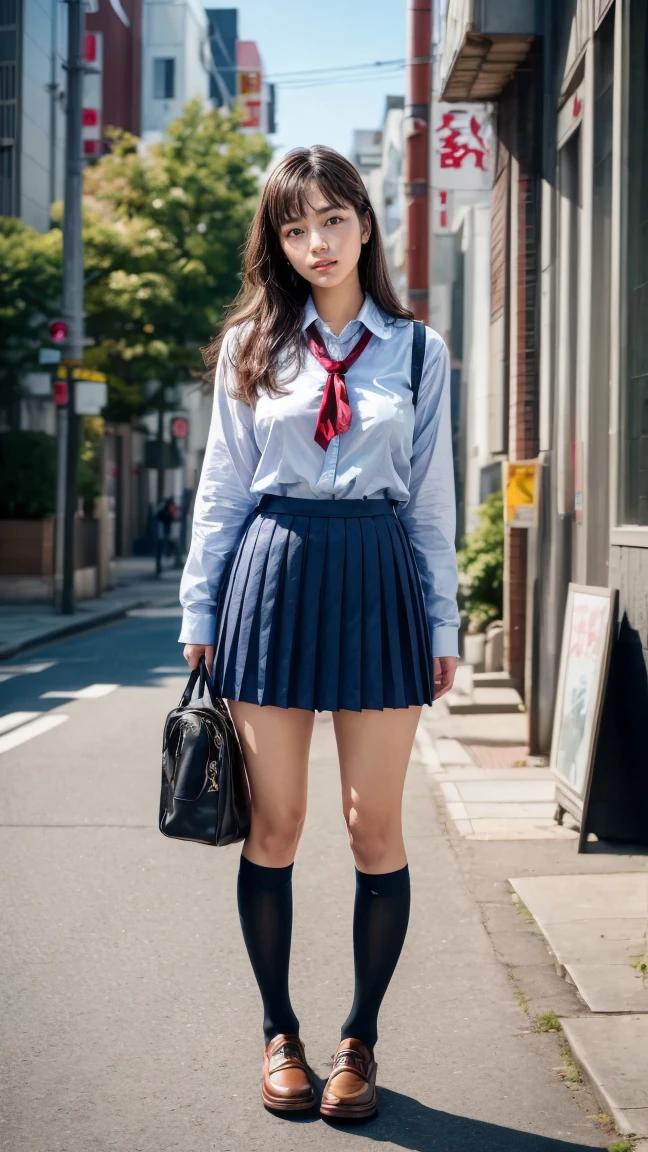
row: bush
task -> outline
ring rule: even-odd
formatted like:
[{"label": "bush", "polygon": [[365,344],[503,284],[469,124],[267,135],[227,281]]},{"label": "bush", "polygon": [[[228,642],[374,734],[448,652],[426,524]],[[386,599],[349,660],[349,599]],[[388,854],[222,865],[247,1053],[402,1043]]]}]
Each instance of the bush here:
[{"label": "bush", "polygon": [[471,631],[483,631],[491,621],[502,618],[503,602],[504,540],[505,535],[502,491],[488,495],[478,512],[479,523],[476,529],[466,537],[463,548],[458,554],[460,577],[460,607],[468,613]]},{"label": "bush", "polygon": [[28,431],[9,431],[0,434],[0,519],[10,519],[41,520],[54,514],[56,509],[56,438],[44,432]]}]

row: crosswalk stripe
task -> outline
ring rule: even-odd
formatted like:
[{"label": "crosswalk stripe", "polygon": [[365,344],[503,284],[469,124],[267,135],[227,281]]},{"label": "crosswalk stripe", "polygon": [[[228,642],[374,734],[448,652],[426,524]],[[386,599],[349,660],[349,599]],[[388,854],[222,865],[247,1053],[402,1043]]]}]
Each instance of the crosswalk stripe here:
[{"label": "crosswalk stripe", "polygon": [[6,732],[40,716],[42,713],[35,711],[23,711],[10,713],[0,717],[0,733]]},{"label": "crosswalk stripe", "polygon": [[99,683],[90,685],[80,690],[55,690],[46,692],[40,695],[39,699],[69,699],[73,700],[94,699],[106,696],[118,688],[119,684],[103,684]]},{"label": "crosswalk stripe", "polygon": [[54,713],[49,715],[45,715],[12,731],[0,736],[0,755],[60,725],[68,719],[66,714]]}]

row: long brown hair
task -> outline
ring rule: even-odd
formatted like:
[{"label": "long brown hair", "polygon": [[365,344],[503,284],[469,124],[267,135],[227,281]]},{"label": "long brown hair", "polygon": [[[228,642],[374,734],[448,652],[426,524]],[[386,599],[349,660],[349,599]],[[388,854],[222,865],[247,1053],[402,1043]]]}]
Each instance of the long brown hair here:
[{"label": "long brown hair", "polygon": [[358,268],[361,286],[389,316],[412,320],[414,315],[401,305],[391,283],[375,214],[360,176],[352,164],[333,149],[317,145],[293,150],[282,159],[269,176],[249,232],[244,254],[242,287],[230,308],[230,313],[219,336],[203,351],[206,367],[215,367],[225,334],[236,325],[243,325],[231,354],[238,386],[231,391],[234,397],[254,406],[259,387],[272,396],[286,392],[277,383],[276,370],[279,353],[299,365],[303,343],[301,329],[303,308],[310,293],[310,284],[291,267],[282,250],[279,236],[282,225],[304,215],[309,185],[315,183],[329,203],[352,206],[360,218],[368,213],[372,224],[370,238],[362,247]]}]

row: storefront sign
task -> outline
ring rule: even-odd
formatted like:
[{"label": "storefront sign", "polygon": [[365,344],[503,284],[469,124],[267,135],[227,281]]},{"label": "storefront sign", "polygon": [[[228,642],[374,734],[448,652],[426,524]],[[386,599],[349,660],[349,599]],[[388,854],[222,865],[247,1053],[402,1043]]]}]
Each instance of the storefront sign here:
[{"label": "storefront sign", "polygon": [[491,121],[489,104],[447,104],[434,101],[432,111],[432,186],[442,191],[489,191],[492,184]]},{"label": "storefront sign", "polygon": [[535,527],[537,523],[537,476],[538,466],[537,461],[521,461],[519,462],[504,462],[505,521],[508,527],[525,528]]}]

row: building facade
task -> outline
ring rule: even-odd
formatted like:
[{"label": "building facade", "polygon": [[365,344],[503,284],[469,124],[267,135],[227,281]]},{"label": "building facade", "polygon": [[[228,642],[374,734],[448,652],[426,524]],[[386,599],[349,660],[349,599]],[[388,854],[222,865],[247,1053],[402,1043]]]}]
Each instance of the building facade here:
[{"label": "building facade", "polygon": [[[617,649],[623,656],[614,663],[619,708],[626,709],[616,734],[623,749],[644,747],[648,721],[648,358],[644,309],[648,242],[648,160],[646,152],[648,21],[645,0],[576,0],[548,3],[484,4],[468,26],[466,4],[449,0],[445,16],[440,78],[442,98],[450,102],[479,98],[497,103],[497,144],[491,212],[491,291],[489,373],[504,397],[501,439],[503,456],[511,460],[536,459],[540,465],[538,527],[507,531],[505,590],[506,656],[508,668],[525,692],[530,718],[530,738],[533,751],[549,752],[568,583],[619,588],[620,598]],[[633,700],[632,716],[623,702]]]},{"label": "building facade", "polygon": [[63,102],[65,86],[64,59],[66,32],[66,10],[63,4],[52,5],[48,0],[4,0],[0,5],[0,215],[18,217],[41,232],[49,228],[51,202],[62,197],[64,150],[64,117]]},{"label": "building facade", "polygon": [[186,103],[197,98],[208,108],[212,63],[207,15],[199,0],[183,0],[179,3],[168,0],[144,0],[143,21],[141,124],[141,135],[144,143],[154,143],[160,140],[168,124],[181,115]]},{"label": "building facade", "polygon": [[[98,81],[100,85],[100,131],[87,138],[102,140],[106,128],[116,127],[138,136],[141,128],[142,68],[142,34],[143,0],[102,0],[86,13],[86,30],[89,35],[99,38],[101,60]],[[104,142],[97,151],[105,150]]]}]

